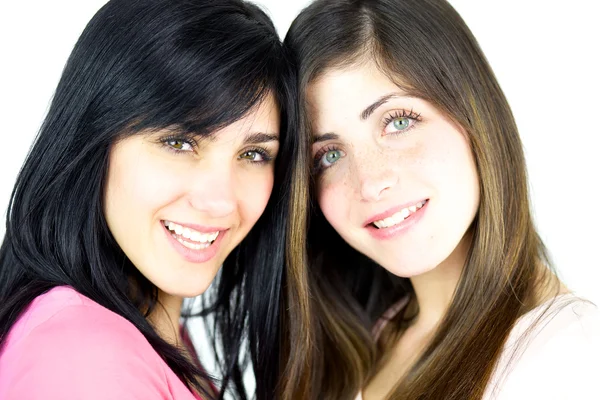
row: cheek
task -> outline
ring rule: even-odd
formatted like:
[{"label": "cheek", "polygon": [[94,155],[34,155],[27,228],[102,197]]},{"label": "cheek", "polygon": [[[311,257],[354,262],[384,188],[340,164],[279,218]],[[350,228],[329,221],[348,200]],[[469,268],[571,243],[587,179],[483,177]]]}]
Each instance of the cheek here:
[{"label": "cheek", "polygon": [[328,222],[337,230],[343,227],[345,221],[348,221],[347,216],[347,211],[349,207],[348,199],[344,192],[345,186],[343,182],[344,181],[324,180],[318,184],[317,193],[319,206]]},{"label": "cheek", "polygon": [[440,191],[448,201],[444,203],[450,208],[453,208],[457,214],[455,218],[464,218],[463,213],[468,213],[471,219],[479,204],[479,178],[474,158],[467,139],[460,132],[452,132],[452,135],[448,135],[445,145],[437,150],[438,155],[435,160],[429,168],[430,174],[436,181],[436,185]]},{"label": "cheek", "polygon": [[147,230],[148,224],[153,222],[153,216],[164,206],[171,203],[181,194],[182,180],[184,175],[172,173],[172,169],[154,160],[147,159],[141,154],[126,154],[122,152],[117,152],[111,158],[105,195],[105,214],[111,230],[117,229],[123,231]]},{"label": "cheek", "polygon": [[250,168],[255,168],[259,171],[244,171],[238,175],[236,192],[239,208],[245,221],[253,225],[257,221],[264,211],[271,195],[273,188],[274,176],[272,167],[260,167],[250,166]]},{"label": "cheek", "polygon": [[466,139],[460,137],[448,150],[448,163],[447,173],[455,177],[455,186],[459,189],[457,195],[461,194],[473,201],[478,199],[478,183],[479,179],[474,157]]}]

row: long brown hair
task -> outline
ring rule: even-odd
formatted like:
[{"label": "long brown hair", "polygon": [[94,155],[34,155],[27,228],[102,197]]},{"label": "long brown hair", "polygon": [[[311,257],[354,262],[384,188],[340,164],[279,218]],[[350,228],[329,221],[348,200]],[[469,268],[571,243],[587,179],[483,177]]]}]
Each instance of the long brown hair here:
[{"label": "long brown hair", "polygon": [[[306,96],[308,86],[329,69],[372,60],[393,81],[411,95],[426,100],[464,129],[472,146],[480,182],[480,207],[471,228],[473,236],[465,265],[451,304],[435,335],[421,356],[391,394],[392,399],[480,399],[494,370],[506,339],[517,319],[536,304],[537,288],[553,279],[545,249],[535,229],[530,210],[524,154],[516,125],[506,99],[473,35],[455,10],[445,0],[317,0],[301,12],[292,25],[284,43],[292,53],[298,72],[302,121],[300,132],[309,142],[311,129]],[[303,355],[304,371],[293,381],[284,383],[290,396],[297,399],[352,399],[376,369],[388,343],[374,343],[370,330],[382,312],[400,298],[412,294],[410,280],[392,275],[347,245],[327,222],[316,205],[310,211],[307,263],[313,321],[311,327],[312,351]],[[403,318],[395,318],[388,328],[397,333],[403,329]]]}]

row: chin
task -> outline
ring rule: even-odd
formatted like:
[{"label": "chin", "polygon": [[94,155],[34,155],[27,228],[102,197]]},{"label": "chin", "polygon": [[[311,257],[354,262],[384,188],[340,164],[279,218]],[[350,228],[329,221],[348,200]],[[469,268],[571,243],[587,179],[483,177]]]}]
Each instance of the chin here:
[{"label": "chin", "polygon": [[404,278],[410,278],[421,275],[435,269],[438,264],[434,263],[424,263],[422,259],[417,262],[413,261],[401,260],[384,260],[380,261],[374,260],[378,263],[384,268],[391,273],[399,277]]},{"label": "chin", "polygon": [[161,285],[156,284],[157,288],[162,292],[170,296],[185,298],[192,298],[203,294],[210,286],[214,279],[214,275],[211,280],[207,278],[201,280],[197,277],[194,279],[188,279]]}]

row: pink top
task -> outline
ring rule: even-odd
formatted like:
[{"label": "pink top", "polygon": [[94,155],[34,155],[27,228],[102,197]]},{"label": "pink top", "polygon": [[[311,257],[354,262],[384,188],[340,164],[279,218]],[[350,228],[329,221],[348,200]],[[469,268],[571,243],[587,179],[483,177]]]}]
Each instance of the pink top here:
[{"label": "pink top", "polygon": [[35,299],[11,329],[0,353],[0,400],[31,400],[35,399],[54,400],[83,399],[88,400],[200,400],[181,381],[154,350],[142,334],[130,322],[70,288],[65,286],[55,288]]},{"label": "pink top", "polygon": [[[598,381],[600,377],[600,310],[594,305],[571,294],[557,296],[552,304],[548,302],[539,306],[519,319],[511,332],[495,371],[482,400],[529,400],[533,399],[556,400],[600,400],[600,385]],[[403,300],[392,310],[390,314],[395,314],[407,303]],[[377,337],[385,325],[383,321],[375,327],[374,332]],[[393,315],[385,315],[385,322]],[[363,400],[360,392],[356,400]],[[539,319],[532,331],[531,326]]]}]

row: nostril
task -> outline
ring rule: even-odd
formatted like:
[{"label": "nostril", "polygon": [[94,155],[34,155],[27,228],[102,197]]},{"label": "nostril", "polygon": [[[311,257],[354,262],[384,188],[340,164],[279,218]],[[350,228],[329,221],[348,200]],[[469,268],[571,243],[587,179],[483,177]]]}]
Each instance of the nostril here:
[{"label": "nostril", "polygon": [[210,216],[215,218],[227,216],[234,212],[236,208],[236,201],[230,196],[221,196],[214,193],[207,193],[204,195],[191,196],[189,200],[190,205],[196,210],[205,213]]},{"label": "nostril", "polygon": [[361,183],[361,195],[364,200],[373,201],[379,200],[381,198],[392,188],[397,184],[398,179],[395,176],[389,175],[387,177],[371,178],[363,179]]}]

